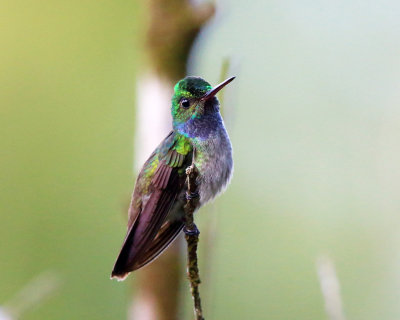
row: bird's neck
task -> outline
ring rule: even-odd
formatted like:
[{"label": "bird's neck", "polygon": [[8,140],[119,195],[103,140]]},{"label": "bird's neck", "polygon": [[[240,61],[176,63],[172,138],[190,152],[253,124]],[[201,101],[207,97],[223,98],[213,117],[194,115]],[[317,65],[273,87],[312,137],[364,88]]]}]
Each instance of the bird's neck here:
[{"label": "bird's neck", "polygon": [[203,141],[208,139],[216,134],[220,130],[224,127],[222,118],[219,112],[216,113],[204,115],[198,118],[192,118],[184,123],[176,125],[175,128],[176,132],[195,142],[196,141]]}]

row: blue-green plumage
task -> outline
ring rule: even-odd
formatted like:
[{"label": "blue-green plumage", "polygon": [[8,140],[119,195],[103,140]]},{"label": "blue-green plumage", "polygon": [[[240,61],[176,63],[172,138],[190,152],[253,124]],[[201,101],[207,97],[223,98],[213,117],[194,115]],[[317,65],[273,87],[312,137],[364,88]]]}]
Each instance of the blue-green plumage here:
[{"label": "blue-green plumage", "polygon": [[176,237],[182,229],[184,224],[185,182],[185,170],[193,161],[199,172],[198,181],[200,199],[199,207],[212,199],[226,187],[230,180],[233,170],[232,147],[219,110],[219,104],[215,94],[235,78],[230,78],[214,88],[206,81],[198,77],[186,77],[177,83],[174,89],[171,110],[173,121],[173,131],[167,136],[150,156],[144,165],[137,179],[129,212],[128,230],[120,253],[115,263],[112,273],[112,277],[122,280],[132,271],[144,266],[158,256]]}]

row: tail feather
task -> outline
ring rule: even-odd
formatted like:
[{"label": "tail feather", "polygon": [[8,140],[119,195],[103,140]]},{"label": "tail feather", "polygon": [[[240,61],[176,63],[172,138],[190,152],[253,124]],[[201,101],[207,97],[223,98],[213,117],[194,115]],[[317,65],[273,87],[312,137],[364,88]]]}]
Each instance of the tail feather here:
[{"label": "tail feather", "polygon": [[157,235],[157,236],[151,244],[150,248],[141,257],[134,266],[134,271],[146,265],[151,262],[161,254],[164,250],[168,248],[168,247],[178,235],[184,226],[183,222],[179,221],[176,221],[172,223],[166,223]]},{"label": "tail feather", "polygon": [[115,278],[119,281],[123,281],[129,274],[129,273],[142,267],[151,262],[161,254],[172,242],[176,238],[183,227],[183,222],[177,220],[172,223],[168,221],[163,225],[153,240],[147,245],[145,245],[146,250],[140,250],[134,255],[132,260],[133,243],[129,239],[133,239],[135,231],[135,225],[132,227],[126,239],[123,247],[119,255],[112,271],[111,278]]}]

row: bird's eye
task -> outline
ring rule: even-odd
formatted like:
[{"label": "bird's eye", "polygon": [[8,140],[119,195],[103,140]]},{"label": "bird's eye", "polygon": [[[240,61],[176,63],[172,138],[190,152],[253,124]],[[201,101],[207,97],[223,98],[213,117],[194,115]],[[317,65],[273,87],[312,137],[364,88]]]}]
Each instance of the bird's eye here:
[{"label": "bird's eye", "polygon": [[183,98],[180,102],[181,106],[186,109],[190,107],[190,103],[188,99]]}]

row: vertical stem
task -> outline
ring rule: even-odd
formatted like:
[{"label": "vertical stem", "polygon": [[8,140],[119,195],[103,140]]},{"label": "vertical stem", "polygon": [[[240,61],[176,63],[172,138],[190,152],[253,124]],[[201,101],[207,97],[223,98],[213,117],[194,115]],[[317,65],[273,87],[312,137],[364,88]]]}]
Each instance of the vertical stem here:
[{"label": "vertical stem", "polygon": [[196,184],[196,179],[198,175],[198,171],[193,163],[191,166],[186,169],[187,181],[187,192],[186,194],[187,202],[185,206],[185,238],[187,242],[187,254],[188,256],[187,273],[190,283],[192,297],[194,302],[194,312],[196,320],[204,320],[202,312],[201,301],[199,289],[200,280],[199,273],[197,251],[199,236],[199,232],[194,222],[193,214],[199,202],[198,188]]},{"label": "vertical stem", "polygon": [[198,235],[184,235],[188,245],[187,251],[188,257],[188,267],[187,272],[190,283],[191,291],[192,296],[194,304],[194,313],[197,320],[204,320],[202,310],[201,303],[201,299],[199,289],[199,285],[201,282],[199,275],[198,263],[197,254],[197,247],[199,239]]},{"label": "vertical stem", "polygon": [[[150,0],[145,3],[148,7],[148,23],[145,39],[146,53],[149,64],[144,77],[139,79],[138,94],[139,98],[138,109],[138,132],[136,132],[136,145],[138,164],[136,168],[140,167],[146,158],[168,132],[171,121],[169,112],[171,95],[174,83],[185,76],[188,57],[193,43],[203,27],[214,14],[214,5],[207,2],[195,5],[191,0]],[[179,289],[182,278],[180,255],[181,242],[176,241],[166,252],[150,265],[136,273],[139,281],[137,293],[133,299],[129,319],[152,320],[174,320],[178,319],[179,302]]]}]

